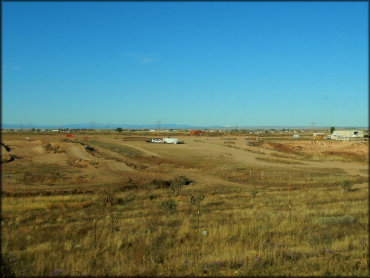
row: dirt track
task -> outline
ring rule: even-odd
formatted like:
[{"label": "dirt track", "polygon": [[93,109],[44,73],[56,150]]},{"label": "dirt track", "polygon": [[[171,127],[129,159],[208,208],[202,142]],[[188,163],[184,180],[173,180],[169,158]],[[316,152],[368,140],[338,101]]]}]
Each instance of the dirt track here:
[{"label": "dirt track", "polygon": [[[81,185],[86,185],[113,183],[121,183],[129,178],[139,181],[183,175],[206,184],[234,184],[229,180],[222,177],[221,172],[227,169],[240,173],[249,169],[264,169],[267,174],[270,168],[280,172],[296,170],[311,172],[328,172],[343,170],[346,175],[358,175],[364,177],[368,176],[368,144],[359,142],[321,142],[301,141],[277,141],[273,143],[264,143],[257,146],[247,146],[244,138],[214,137],[210,138],[185,136],[177,138],[186,143],[175,145],[147,143],[143,140],[125,141],[114,136],[104,135],[95,136],[100,142],[118,146],[128,147],[140,152],[138,156],[128,156],[110,149],[94,146],[94,151],[86,151],[81,142],[89,144],[89,138],[78,137],[73,139],[78,141],[65,141],[64,136],[36,135],[27,140],[25,135],[3,136],[3,143],[9,147],[10,151],[3,151],[2,157],[4,174],[11,171],[20,177],[27,167],[36,172],[50,165],[54,165],[53,171],[65,174],[65,180],[72,179],[85,176]],[[3,188],[17,188],[14,178],[8,178],[3,178]],[[11,156],[16,157],[12,162],[6,162]]]}]

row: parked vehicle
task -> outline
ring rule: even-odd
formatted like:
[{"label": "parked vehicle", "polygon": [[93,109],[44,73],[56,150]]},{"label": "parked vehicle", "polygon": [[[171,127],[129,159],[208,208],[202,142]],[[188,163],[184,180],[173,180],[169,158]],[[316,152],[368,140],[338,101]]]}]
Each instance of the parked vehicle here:
[{"label": "parked vehicle", "polygon": [[150,142],[155,143],[163,143],[163,140],[158,138],[154,138],[150,140],[152,141]]}]

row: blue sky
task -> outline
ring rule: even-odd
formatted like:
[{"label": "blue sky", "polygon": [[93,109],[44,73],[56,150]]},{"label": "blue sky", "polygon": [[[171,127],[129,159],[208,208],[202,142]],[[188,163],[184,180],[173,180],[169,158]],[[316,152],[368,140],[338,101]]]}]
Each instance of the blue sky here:
[{"label": "blue sky", "polygon": [[318,126],[368,126],[368,2],[362,2],[231,2],[107,2],[30,2],[2,2],[2,122],[9,124],[65,124],[94,122],[107,123],[148,124],[159,120],[163,122],[196,125],[253,125],[280,126],[309,125],[313,122]]}]

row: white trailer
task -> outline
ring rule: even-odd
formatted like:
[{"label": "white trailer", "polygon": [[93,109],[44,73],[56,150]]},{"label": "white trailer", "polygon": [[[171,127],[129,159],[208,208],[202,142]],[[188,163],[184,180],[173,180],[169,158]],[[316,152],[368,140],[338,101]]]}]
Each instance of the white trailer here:
[{"label": "white trailer", "polygon": [[163,138],[163,142],[169,144],[177,144],[179,142],[178,138],[172,138],[166,137],[168,138]]}]

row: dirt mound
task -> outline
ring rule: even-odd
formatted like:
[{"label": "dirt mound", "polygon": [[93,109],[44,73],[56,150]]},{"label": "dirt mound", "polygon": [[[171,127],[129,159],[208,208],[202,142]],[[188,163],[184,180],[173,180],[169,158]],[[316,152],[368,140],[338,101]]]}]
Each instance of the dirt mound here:
[{"label": "dirt mound", "polygon": [[35,146],[37,147],[33,147],[32,150],[34,152],[37,154],[43,154],[45,152],[45,148],[44,148],[41,146]]},{"label": "dirt mound", "polygon": [[54,143],[49,143],[44,146],[44,147],[47,152],[52,153],[61,153],[65,152],[62,146],[59,145]]},{"label": "dirt mound", "polygon": [[10,155],[6,147],[2,145],[1,146],[1,160],[2,164],[4,162],[9,162],[13,160],[14,159],[12,155]]},{"label": "dirt mound", "polygon": [[298,152],[292,148],[286,145],[279,143],[270,143],[267,145],[270,145],[274,150],[287,153],[298,154]]}]

